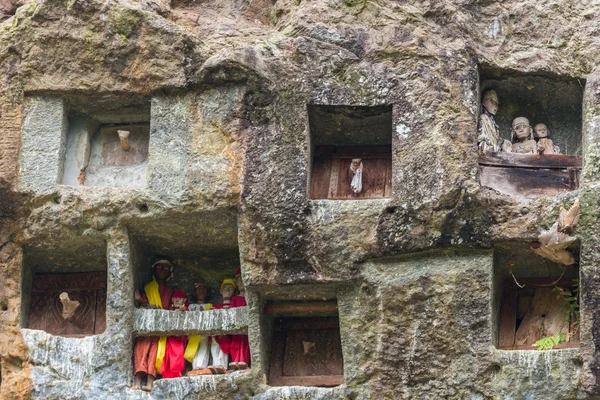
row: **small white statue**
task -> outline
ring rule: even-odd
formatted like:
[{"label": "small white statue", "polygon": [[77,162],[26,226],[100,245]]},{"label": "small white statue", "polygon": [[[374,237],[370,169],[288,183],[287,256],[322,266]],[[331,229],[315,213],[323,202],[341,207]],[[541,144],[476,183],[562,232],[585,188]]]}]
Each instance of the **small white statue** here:
[{"label": "small white statue", "polygon": [[71,320],[73,317],[75,312],[80,305],[80,302],[76,300],[71,300],[67,292],[62,292],[59,297],[61,303],[63,308],[61,316],[66,320]]},{"label": "small white statue", "polygon": [[130,146],[128,142],[128,138],[130,134],[130,131],[121,130],[117,130],[118,135],[121,143],[121,146],[124,151],[128,151],[130,148]]},{"label": "small white statue", "polygon": [[362,191],[362,178],[363,164],[361,158],[353,159],[350,165],[350,171],[354,174],[353,178],[351,182],[351,188],[353,193],[357,194]]},{"label": "small white statue", "polygon": [[481,155],[483,155],[488,152],[509,151],[511,146],[510,141],[500,139],[499,128],[494,119],[494,115],[498,112],[498,98],[496,92],[493,90],[489,90],[484,93],[482,101],[482,113],[480,116],[478,138],[478,148]]}]

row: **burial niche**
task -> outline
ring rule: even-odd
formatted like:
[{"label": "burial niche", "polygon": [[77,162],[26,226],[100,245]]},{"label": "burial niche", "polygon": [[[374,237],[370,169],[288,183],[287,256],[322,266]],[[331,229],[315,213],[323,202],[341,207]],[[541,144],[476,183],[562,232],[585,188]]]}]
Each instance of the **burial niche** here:
[{"label": "burial niche", "polygon": [[66,99],[68,120],[68,130],[62,184],[74,186],[83,185],[88,186],[143,187],[146,182],[146,170],[148,159],[150,120],[150,99],[135,99],[111,96],[99,98],[70,97]]},{"label": "burial niche", "polygon": [[[248,336],[238,332],[224,333],[201,336],[185,330],[183,337],[181,328],[187,317],[194,318],[190,313],[212,313],[233,308],[246,307],[245,290],[241,276],[237,231],[237,218],[234,210],[224,210],[211,212],[180,215],[131,221],[129,226],[136,290],[132,295],[137,306],[148,320],[154,320],[153,327],[135,339],[133,348],[134,382],[133,389],[151,390],[155,379],[200,375],[224,374],[228,371],[247,370],[251,365]],[[164,349],[164,358],[157,356],[156,349],[160,350],[162,345]],[[167,310],[154,314],[154,309]]]},{"label": "burial niche", "polygon": [[316,386],[329,387],[343,384],[343,361],[337,305],[335,301],[315,302],[275,302],[267,303],[264,309],[264,316],[272,318],[272,334],[269,382],[270,386]]},{"label": "burial niche", "polygon": [[310,195],[312,199],[359,199],[391,197],[392,167],[391,147],[392,137],[392,106],[339,106],[309,105],[308,110],[312,156]]},{"label": "burial niche", "polygon": [[513,242],[497,244],[494,250],[494,286],[497,329],[495,343],[498,349],[509,350],[536,350],[542,345],[542,349],[554,349],[579,347],[579,297],[578,293],[579,281],[579,246],[574,244],[566,249],[573,255],[574,264],[567,266],[553,262],[536,254],[528,244]]},{"label": "burial niche", "polygon": [[566,77],[528,75],[488,68],[480,68],[480,110],[478,130],[479,167],[481,184],[506,194],[525,197],[536,197],[544,195],[554,195],[578,189],[582,163],[582,106],[585,81]]},{"label": "burial niche", "polygon": [[30,246],[24,248],[23,269],[23,300],[22,327],[43,330],[54,335],[69,337],[80,337],[103,333],[106,327],[106,295],[107,291],[106,254],[106,245],[103,241],[81,240],[77,243],[71,242],[67,250],[63,248],[50,249]]}]

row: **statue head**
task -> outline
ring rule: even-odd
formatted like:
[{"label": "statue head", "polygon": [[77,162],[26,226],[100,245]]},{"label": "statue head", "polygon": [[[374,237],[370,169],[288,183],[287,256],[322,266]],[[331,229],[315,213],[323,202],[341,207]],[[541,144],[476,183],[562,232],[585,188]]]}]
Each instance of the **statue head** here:
[{"label": "statue head", "polygon": [[234,294],[236,289],[235,280],[233,279],[224,279],[222,283],[220,288],[220,292],[224,300],[225,301],[230,301]]},{"label": "statue head", "polygon": [[158,281],[165,281],[171,277],[173,269],[173,265],[167,260],[159,260],[152,265],[153,274],[154,278]]},{"label": "statue head", "polygon": [[493,90],[489,90],[484,93],[482,101],[482,105],[488,113],[494,115],[497,113],[498,109],[498,104],[499,104],[497,95],[495,91]]},{"label": "statue head", "polygon": [[240,293],[243,293],[245,290],[244,285],[241,274],[241,269],[238,269],[236,272],[235,283]]},{"label": "statue head", "polygon": [[172,298],[172,302],[173,308],[177,309],[183,306],[187,306],[188,304],[188,300],[186,294],[181,290],[177,290],[173,293]]},{"label": "statue head", "polygon": [[520,142],[524,141],[528,139],[533,139],[530,124],[528,119],[524,117],[518,117],[513,120],[512,125],[512,138],[516,137]]},{"label": "statue head", "polygon": [[534,130],[535,137],[539,139],[546,138],[548,137],[550,133],[546,125],[542,123],[539,123],[535,125]]},{"label": "statue head", "polygon": [[200,304],[204,303],[208,294],[208,289],[206,285],[198,283],[194,283],[194,294],[197,300],[197,303]]}]

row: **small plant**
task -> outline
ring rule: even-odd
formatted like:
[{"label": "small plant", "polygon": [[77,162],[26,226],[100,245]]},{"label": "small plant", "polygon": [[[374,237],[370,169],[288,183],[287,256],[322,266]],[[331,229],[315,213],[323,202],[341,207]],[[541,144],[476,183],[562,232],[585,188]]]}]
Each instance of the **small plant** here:
[{"label": "small plant", "polygon": [[580,313],[579,308],[579,299],[578,301],[579,294],[578,279],[573,279],[572,290],[561,288],[555,285],[553,291],[557,292],[559,296],[563,301],[563,303],[559,309],[559,311],[566,309],[566,319],[570,321],[574,319],[572,324],[575,325],[579,324],[579,317]]},{"label": "small plant", "polygon": [[558,334],[546,337],[538,340],[531,346],[536,347],[537,345],[537,350],[551,350],[555,346],[568,340],[568,334],[566,335],[560,332]]}]

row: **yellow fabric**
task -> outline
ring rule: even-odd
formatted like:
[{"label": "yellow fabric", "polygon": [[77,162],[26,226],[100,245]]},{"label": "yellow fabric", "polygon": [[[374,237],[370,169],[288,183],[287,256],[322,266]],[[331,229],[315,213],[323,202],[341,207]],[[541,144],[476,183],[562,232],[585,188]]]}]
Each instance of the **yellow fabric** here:
[{"label": "yellow fabric", "polygon": [[[198,350],[199,345],[201,336],[197,335],[189,335],[188,342],[184,354],[184,359],[191,363],[192,363],[195,356]],[[209,303],[204,306],[204,311],[210,310],[213,304]]]},{"label": "yellow fabric", "polygon": [[235,283],[235,280],[233,279],[224,279],[222,283],[221,288],[222,289],[225,284],[230,284],[234,286],[235,287],[237,287]]},{"label": "yellow fabric", "polygon": [[151,282],[146,285],[145,285],[144,289],[147,297],[150,304],[153,305],[157,306],[162,309],[163,307],[162,302],[159,291],[159,286],[155,279],[151,281]]},{"label": "yellow fabric", "polygon": [[164,360],[166,349],[166,345],[167,337],[160,337],[159,341],[158,342],[158,346],[156,362],[155,366],[156,366],[157,373],[160,373],[160,367],[161,367]]},{"label": "yellow fabric", "polygon": [[201,336],[197,335],[190,335],[188,339],[188,341],[184,354],[184,359],[191,363],[192,363],[196,353],[198,349],[201,338]]},{"label": "yellow fabric", "polygon": [[[155,279],[150,282],[144,288],[147,297],[150,304],[159,307],[161,310],[163,307],[161,297],[159,291],[159,286]],[[158,343],[157,356],[155,364],[157,372],[159,372],[164,359],[165,354],[166,350],[166,337],[160,337]]]}]

